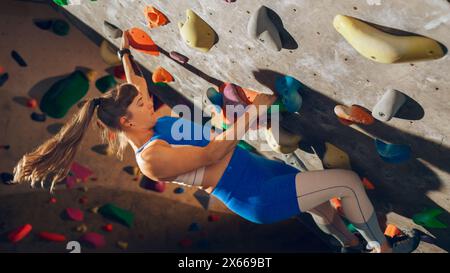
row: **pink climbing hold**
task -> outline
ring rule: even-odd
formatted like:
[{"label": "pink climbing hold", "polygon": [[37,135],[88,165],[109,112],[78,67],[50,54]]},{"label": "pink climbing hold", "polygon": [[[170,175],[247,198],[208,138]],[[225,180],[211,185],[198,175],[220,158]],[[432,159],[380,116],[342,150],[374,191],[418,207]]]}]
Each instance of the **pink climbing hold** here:
[{"label": "pink climbing hold", "polygon": [[189,60],[189,58],[175,51],[171,51],[169,54],[172,59],[182,64],[184,64],[188,62]]},{"label": "pink climbing hold", "polygon": [[50,198],[49,203],[52,203],[53,204],[57,202],[57,199],[55,197],[51,197],[53,198]]},{"label": "pink climbing hold", "polygon": [[46,232],[40,232],[39,235],[40,238],[48,241],[59,242],[63,242],[67,240],[65,236],[61,234]]},{"label": "pink climbing hold", "polygon": [[93,232],[91,232],[87,233],[83,236],[79,240],[90,244],[96,248],[98,248],[102,247],[106,245],[105,239],[103,235]]},{"label": "pink climbing hold", "polygon": [[70,171],[76,179],[77,178],[78,178],[85,182],[87,178],[93,174],[93,172],[89,169],[75,162],[73,162],[71,166],[71,170]]},{"label": "pink climbing hold", "polygon": [[25,237],[31,232],[32,228],[33,227],[29,224],[25,224],[25,225],[18,228],[9,233],[8,238],[10,242],[15,243],[21,240]]},{"label": "pink climbing hold", "polygon": [[76,208],[67,208],[66,211],[67,215],[71,220],[76,221],[83,221],[84,217],[84,214],[80,209]]}]

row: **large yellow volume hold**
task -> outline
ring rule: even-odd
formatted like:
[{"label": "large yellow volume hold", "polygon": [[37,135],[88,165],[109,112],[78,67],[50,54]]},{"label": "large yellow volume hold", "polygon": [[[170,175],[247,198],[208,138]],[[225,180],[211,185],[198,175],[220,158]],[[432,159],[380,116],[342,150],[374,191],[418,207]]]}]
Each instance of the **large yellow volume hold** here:
[{"label": "large yellow volume hold", "polygon": [[189,8],[186,12],[186,21],[183,23],[178,23],[179,30],[181,35],[183,39],[189,46],[197,49],[203,52],[209,51],[211,47],[215,44],[216,40],[216,34],[214,30],[200,17],[195,13],[191,10]]},{"label": "large yellow volume hold", "polygon": [[355,18],[338,14],[334,19],[333,24],[336,30],[363,56],[374,61],[382,63],[396,63],[435,59],[442,58],[445,54],[443,48],[439,43],[432,39],[420,36],[396,36],[382,31],[370,25]]}]

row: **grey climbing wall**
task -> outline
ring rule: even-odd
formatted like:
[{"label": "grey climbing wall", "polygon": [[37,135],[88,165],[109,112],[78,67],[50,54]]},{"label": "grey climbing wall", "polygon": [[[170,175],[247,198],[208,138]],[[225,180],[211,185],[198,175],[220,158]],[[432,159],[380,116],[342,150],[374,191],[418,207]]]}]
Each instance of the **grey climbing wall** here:
[{"label": "grey climbing wall", "polygon": [[[158,57],[135,53],[137,60],[151,71],[159,65],[164,66],[176,79],[169,85],[178,92],[190,99],[204,95],[208,87],[219,81],[230,82],[265,93],[271,93],[274,75],[285,74],[293,76],[309,87],[303,95],[304,105],[299,115],[290,115],[283,123],[295,132],[300,132],[315,139],[332,143],[349,154],[353,168],[373,182],[377,188],[369,193],[373,198],[378,211],[387,213],[388,221],[405,226],[413,226],[412,216],[425,208],[440,207],[450,212],[450,127],[448,123],[450,114],[450,61],[449,56],[433,61],[390,65],[375,63],[359,55],[335,30],[332,23],[336,14],[350,15],[370,22],[427,36],[437,40],[446,46],[450,47],[450,3],[445,0],[286,0],[282,1],[240,0],[230,4],[223,0],[155,1],[99,0],[95,2],[83,1],[81,5],[65,6],[66,10],[101,34],[103,21],[107,20],[123,29],[139,27],[147,31],[155,42],[165,51],[177,51],[189,57],[190,69],[182,66],[163,54]],[[413,102],[406,106],[401,116],[386,123],[378,122],[370,126],[345,126],[338,122],[332,110],[336,104],[357,104],[371,109],[389,87],[400,90],[411,98]],[[278,52],[269,50],[247,36],[247,24],[252,14],[261,5],[265,5],[278,14],[285,28],[295,42]],[[185,11],[190,7],[218,33],[219,41],[207,54],[188,47],[181,39],[176,23],[185,21]],[[384,162],[377,155],[373,141],[374,137],[396,143],[412,145],[413,158],[405,163],[395,165]],[[144,6],[152,4],[165,14],[172,23],[152,30],[147,28],[143,12]],[[438,238],[439,246],[448,250],[450,246],[449,229],[429,229],[431,233]],[[444,222],[450,223],[448,213],[441,216]],[[119,47],[120,39],[110,41]],[[201,106],[202,101],[193,101],[197,106]]]}]

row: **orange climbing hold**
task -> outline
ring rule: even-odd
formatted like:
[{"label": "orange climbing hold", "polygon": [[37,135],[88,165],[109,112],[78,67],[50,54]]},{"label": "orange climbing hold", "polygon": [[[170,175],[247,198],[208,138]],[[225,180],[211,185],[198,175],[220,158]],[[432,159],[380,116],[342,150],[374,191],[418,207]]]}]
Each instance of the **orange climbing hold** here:
[{"label": "orange climbing hold", "polygon": [[155,56],[159,56],[159,51],[158,47],[151,38],[146,32],[139,28],[131,28],[127,33],[129,41],[130,46],[137,50],[142,52],[148,54]]},{"label": "orange climbing hold", "polygon": [[389,224],[386,229],[384,233],[385,235],[390,237],[393,238],[402,234],[401,230],[396,227],[395,225],[391,224]]},{"label": "orange climbing hold", "polygon": [[152,78],[153,82],[155,83],[162,82],[166,83],[171,82],[175,81],[174,80],[173,76],[166,70],[162,67],[158,66],[153,73]]},{"label": "orange climbing hold", "polygon": [[364,186],[367,190],[374,190],[375,188],[375,187],[372,182],[368,180],[368,179],[364,177],[362,180],[362,182]]},{"label": "orange climbing hold", "polygon": [[330,201],[332,206],[340,213],[342,214],[342,203],[340,199],[338,198],[332,198]]},{"label": "orange climbing hold", "polygon": [[345,120],[349,122],[359,123],[360,124],[369,125],[373,123],[374,119],[371,114],[366,111],[363,107],[355,105],[353,105],[349,107],[342,105],[337,105],[334,109],[335,114],[340,118]]},{"label": "orange climbing hold", "polygon": [[156,27],[165,25],[169,23],[169,21],[165,15],[160,11],[154,7],[150,5],[146,7],[145,6],[144,12],[146,19],[147,17],[148,27],[150,28],[154,28]]}]

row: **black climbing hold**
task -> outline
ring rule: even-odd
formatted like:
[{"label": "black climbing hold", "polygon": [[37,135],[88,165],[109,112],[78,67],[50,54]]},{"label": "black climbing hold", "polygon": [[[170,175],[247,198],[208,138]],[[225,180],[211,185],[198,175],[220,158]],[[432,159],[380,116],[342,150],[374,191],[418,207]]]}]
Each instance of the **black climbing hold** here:
[{"label": "black climbing hold", "polygon": [[41,114],[34,112],[31,115],[31,119],[38,122],[44,122],[46,120],[46,116],[45,114]]},{"label": "black climbing hold", "polygon": [[23,58],[21,57],[19,53],[14,50],[11,53],[12,58],[20,65],[18,66],[25,67],[27,66],[27,64]]},{"label": "black climbing hold", "polygon": [[36,19],[32,21],[34,22],[34,24],[39,28],[43,30],[49,30],[52,26],[53,22],[52,20]]},{"label": "black climbing hold", "polygon": [[14,177],[11,173],[8,173],[4,172],[0,174],[0,177],[3,183],[8,184],[12,184]]},{"label": "black climbing hold", "polygon": [[3,84],[9,79],[9,74],[7,73],[5,73],[1,75],[0,78],[0,87],[4,85]]},{"label": "black climbing hold", "polygon": [[57,19],[57,20],[54,21],[52,25],[52,30],[56,35],[63,36],[67,35],[70,29],[70,27],[68,23],[66,21]]}]

